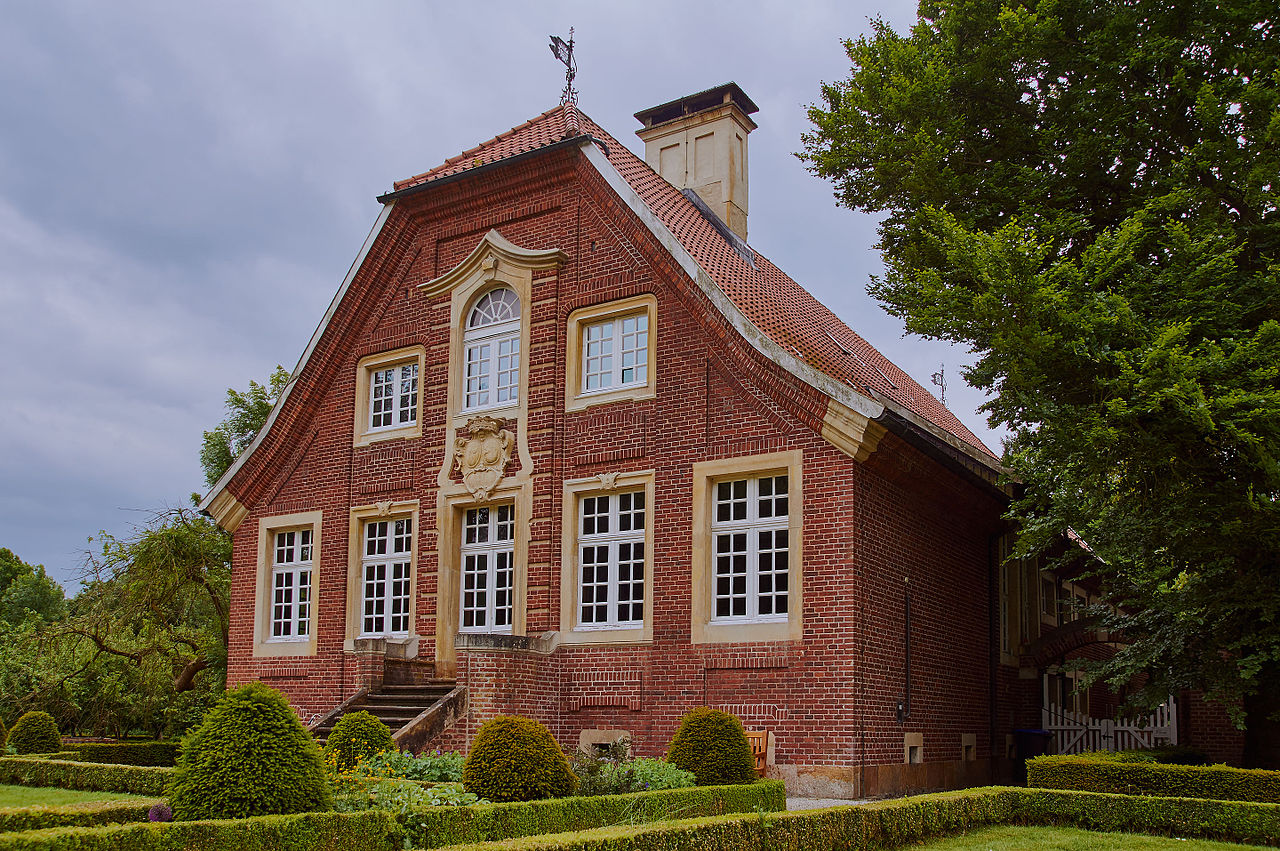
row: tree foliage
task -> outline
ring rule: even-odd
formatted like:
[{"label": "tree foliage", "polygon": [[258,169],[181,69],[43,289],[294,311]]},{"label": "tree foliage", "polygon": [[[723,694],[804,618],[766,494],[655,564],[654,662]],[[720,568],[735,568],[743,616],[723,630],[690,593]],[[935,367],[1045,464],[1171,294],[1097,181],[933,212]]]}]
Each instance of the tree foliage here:
[{"label": "tree foliage", "polygon": [[227,390],[227,416],[211,431],[204,431],[200,459],[208,487],[212,487],[230,467],[238,455],[246,449],[266,421],[272,409],[287,385],[291,374],[278,364],[265,385],[250,379],[248,390],[243,392],[232,389]]},{"label": "tree foliage", "polygon": [[1078,530],[1101,557],[1114,600],[1128,607],[1117,623],[1131,640],[1107,669],[1114,684],[1148,675],[1138,699],[1153,704],[1181,687],[1198,687],[1229,703],[1243,699],[1254,758],[1274,765],[1280,762],[1280,739],[1263,720],[1280,707],[1280,210],[1280,35],[1274,2],[1146,4],[1125,0],[925,1],[909,34],[899,34],[878,20],[869,36],[845,43],[852,66],[849,78],[825,85],[801,154],[813,172],[834,182],[840,204],[884,214],[880,237],[887,271],[870,289],[913,333],[970,345],[977,359],[966,380],[994,394],[984,409],[1013,432],[1004,459],[1026,485],[1012,512],[1024,528],[1022,551],[1042,550],[1066,529]]}]

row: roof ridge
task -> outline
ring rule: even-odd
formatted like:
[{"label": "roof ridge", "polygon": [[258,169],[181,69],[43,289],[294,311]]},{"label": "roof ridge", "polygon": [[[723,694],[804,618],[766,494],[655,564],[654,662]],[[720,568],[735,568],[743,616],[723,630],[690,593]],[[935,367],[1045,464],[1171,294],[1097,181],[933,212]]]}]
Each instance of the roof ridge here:
[{"label": "roof ridge", "polygon": [[519,133],[548,118],[565,107],[562,103],[557,105],[489,139],[482,141],[458,154],[448,158],[438,165],[426,171],[393,183],[393,189],[397,191],[427,181],[434,175],[447,170],[452,166],[465,161],[497,143],[514,137]]}]

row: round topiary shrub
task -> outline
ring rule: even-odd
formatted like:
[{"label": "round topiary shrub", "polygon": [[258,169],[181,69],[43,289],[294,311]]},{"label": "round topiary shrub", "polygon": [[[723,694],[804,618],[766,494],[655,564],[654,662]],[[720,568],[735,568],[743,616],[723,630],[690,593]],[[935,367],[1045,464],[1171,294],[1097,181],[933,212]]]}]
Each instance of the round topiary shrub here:
[{"label": "round topiary shrub", "polygon": [[51,715],[42,711],[29,711],[20,717],[9,733],[8,742],[18,754],[39,754],[56,752],[62,750],[62,742],[56,723]]},{"label": "round topiary shrub", "polygon": [[332,809],[331,788],[322,764],[320,750],[281,693],[260,683],[250,683],[230,692],[206,714],[202,723],[184,738],[174,775],[168,786],[167,797],[176,820],[231,818]]},{"label": "round topiary shrub", "polygon": [[367,711],[346,713],[338,720],[328,738],[324,750],[325,759],[339,770],[346,770],[355,766],[360,760],[378,753],[396,750],[391,731],[384,723]]},{"label": "round topiary shrub", "polygon": [[754,758],[741,723],[735,716],[725,712],[701,706],[686,714],[668,749],[667,761],[679,768],[693,773],[699,786],[751,783],[756,779]]},{"label": "round topiary shrub", "polygon": [[494,802],[521,801],[567,796],[573,793],[576,783],[566,757],[546,727],[535,720],[519,716],[498,716],[484,724],[477,733],[463,768],[463,783],[467,791]]}]

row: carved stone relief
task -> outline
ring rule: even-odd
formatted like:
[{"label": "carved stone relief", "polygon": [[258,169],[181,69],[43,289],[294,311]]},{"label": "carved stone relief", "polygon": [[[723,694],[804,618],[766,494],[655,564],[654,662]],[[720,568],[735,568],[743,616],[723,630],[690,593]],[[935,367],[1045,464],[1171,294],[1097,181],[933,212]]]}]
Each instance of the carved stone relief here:
[{"label": "carved stone relief", "polygon": [[511,459],[514,437],[505,427],[509,421],[485,416],[470,418],[466,426],[467,436],[458,435],[454,442],[454,467],[461,472],[464,484],[477,501],[486,501],[503,476]]}]

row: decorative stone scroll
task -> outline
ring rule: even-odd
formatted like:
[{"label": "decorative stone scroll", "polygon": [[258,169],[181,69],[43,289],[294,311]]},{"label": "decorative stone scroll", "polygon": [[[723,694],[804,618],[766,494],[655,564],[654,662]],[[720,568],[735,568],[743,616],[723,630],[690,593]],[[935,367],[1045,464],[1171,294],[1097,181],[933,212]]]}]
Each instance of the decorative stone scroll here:
[{"label": "decorative stone scroll", "polygon": [[479,415],[469,420],[466,426],[467,436],[458,435],[454,442],[454,467],[461,472],[464,484],[478,502],[486,501],[504,475],[511,458],[514,436],[505,427],[510,421]]}]

